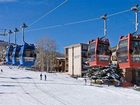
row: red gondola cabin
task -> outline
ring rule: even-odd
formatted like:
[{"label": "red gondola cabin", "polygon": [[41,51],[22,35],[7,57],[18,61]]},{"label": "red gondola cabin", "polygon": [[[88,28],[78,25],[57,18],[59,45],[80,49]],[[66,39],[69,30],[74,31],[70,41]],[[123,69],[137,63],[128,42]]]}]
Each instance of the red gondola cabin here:
[{"label": "red gondola cabin", "polygon": [[90,67],[104,67],[108,65],[109,65],[111,56],[111,51],[109,50],[110,44],[109,45],[109,40],[104,38],[98,38],[95,40],[89,41],[89,47],[88,51],[89,63]]},{"label": "red gondola cabin", "polygon": [[123,36],[121,37],[118,45],[117,54],[119,67],[122,69],[138,68],[140,68],[140,35],[136,35],[128,34],[127,36]]}]

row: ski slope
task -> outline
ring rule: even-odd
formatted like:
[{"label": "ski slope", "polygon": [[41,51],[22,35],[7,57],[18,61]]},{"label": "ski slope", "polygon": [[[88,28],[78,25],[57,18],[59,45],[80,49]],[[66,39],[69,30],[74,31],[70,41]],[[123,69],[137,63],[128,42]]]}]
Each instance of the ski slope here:
[{"label": "ski slope", "polygon": [[[81,79],[74,79],[65,74],[54,73],[47,74],[47,81],[41,80],[40,79],[39,74],[40,76],[40,72],[27,71],[28,70],[20,69],[16,68],[18,67],[13,67],[9,68],[8,66],[0,66],[0,70],[2,68],[4,72],[0,72],[0,105],[140,105],[140,92],[130,89],[123,88],[110,86],[111,87],[105,86],[91,86],[87,85],[87,86],[84,85],[84,81]],[[45,74],[44,72],[43,75]]]}]

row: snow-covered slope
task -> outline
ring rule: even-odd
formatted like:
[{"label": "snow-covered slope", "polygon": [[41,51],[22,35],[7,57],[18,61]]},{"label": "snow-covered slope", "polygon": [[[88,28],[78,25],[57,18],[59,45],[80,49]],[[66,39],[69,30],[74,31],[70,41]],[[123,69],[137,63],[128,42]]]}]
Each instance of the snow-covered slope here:
[{"label": "snow-covered slope", "polygon": [[[47,74],[47,81],[41,80],[40,79],[39,74],[40,76],[40,72],[36,72],[23,70],[19,69],[16,67],[0,66],[0,70],[1,68],[5,71],[0,73],[0,105],[140,105],[140,92],[138,92],[132,89],[120,88],[115,87],[111,86],[109,87],[105,86],[101,87],[84,85],[84,81],[82,79],[78,80],[72,78],[67,75],[63,74]],[[44,75],[46,73],[43,73],[43,77]]]}]

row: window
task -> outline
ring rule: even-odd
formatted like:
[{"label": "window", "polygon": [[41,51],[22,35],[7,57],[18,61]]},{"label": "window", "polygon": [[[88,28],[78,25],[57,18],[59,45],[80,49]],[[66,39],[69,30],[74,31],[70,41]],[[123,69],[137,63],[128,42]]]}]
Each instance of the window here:
[{"label": "window", "polygon": [[132,49],[131,47],[132,51],[132,54],[135,55],[135,54],[138,55],[140,54],[140,40],[135,40],[133,41],[132,42]]},{"label": "window", "polygon": [[35,54],[33,50],[27,49],[25,49],[24,54],[25,57],[34,57],[34,53]]},{"label": "window", "polygon": [[133,40],[132,42],[131,51],[131,55],[132,53],[131,57],[133,62],[140,62],[140,40]]},{"label": "window", "polygon": [[83,45],[82,48],[84,50],[88,50],[88,45]]},{"label": "window", "polygon": [[97,54],[102,55],[110,55],[111,51],[110,53],[109,46],[109,44],[99,43],[98,46]]},{"label": "window", "polygon": [[91,55],[95,54],[95,50],[96,44],[95,43],[91,43],[89,46],[88,50],[88,54]]},{"label": "window", "polygon": [[120,41],[119,46],[119,48],[127,47],[128,45],[128,40],[127,39],[125,40]]},{"label": "window", "polygon": [[119,42],[119,46],[117,47],[119,47],[117,51],[118,61],[120,63],[124,62],[128,62],[128,40],[126,39],[127,40],[123,40]]},{"label": "window", "polygon": [[95,59],[95,52],[96,44],[94,43],[90,43],[88,50],[88,55],[89,61],[94,61]]},{"label": "window", "polygon": [[87,57],[87,51],[82,51],[82,57]]}]

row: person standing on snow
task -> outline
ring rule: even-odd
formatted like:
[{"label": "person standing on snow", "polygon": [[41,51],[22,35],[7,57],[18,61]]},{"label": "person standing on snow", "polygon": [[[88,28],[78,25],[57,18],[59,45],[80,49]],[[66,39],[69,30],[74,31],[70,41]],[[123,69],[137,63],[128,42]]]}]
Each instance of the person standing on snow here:
[{"label": "person standing on snow", "polygon": [[47,79],[47,77],[45,73],[44,78],[45,76],[45,82]]},{"label": "person standing on snow", "polygon": [[42,72],[40,75],[40,80],[42,80]]},{"label": "person standing on snow", "polygon": [[87,79],[85,78],[84,77],[85,85],[87,84]]}]

